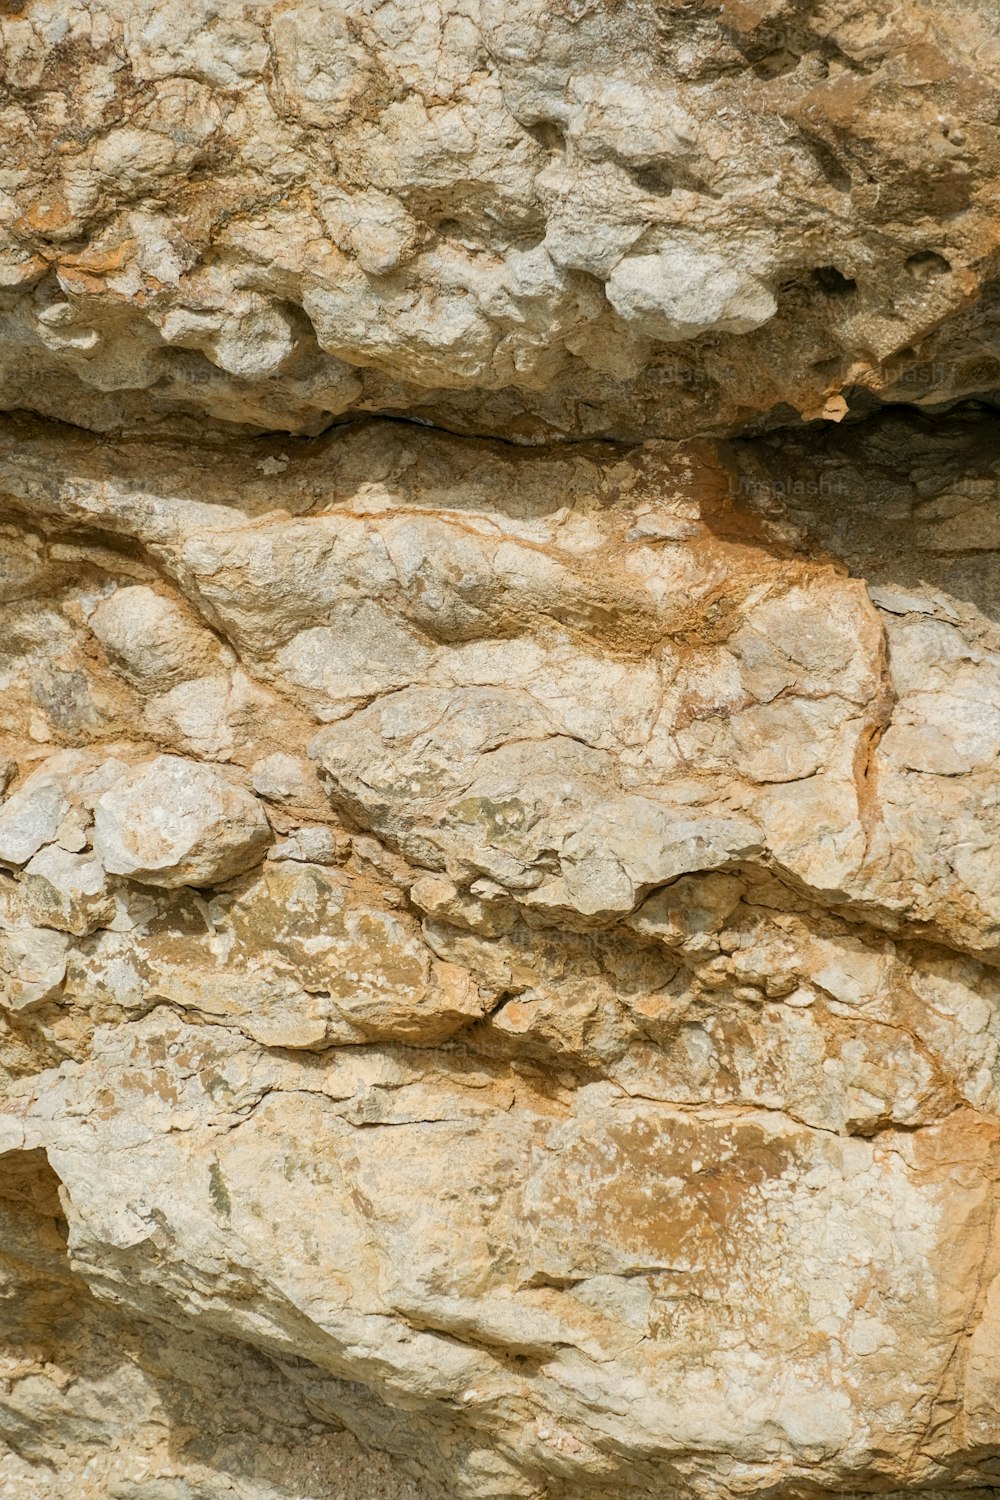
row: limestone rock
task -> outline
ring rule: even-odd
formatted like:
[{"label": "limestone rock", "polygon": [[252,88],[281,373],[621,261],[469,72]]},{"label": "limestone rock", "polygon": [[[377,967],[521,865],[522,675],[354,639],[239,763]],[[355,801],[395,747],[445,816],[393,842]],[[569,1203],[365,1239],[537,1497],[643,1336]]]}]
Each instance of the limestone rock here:
[{"label": "limestone rock", "polygon": [[[973,411],[937,423],[896,413],[828,435],[530,451],[375,422],[261,460],[261,446],[114,442],[17,422],[0,439],[18,581],[12,587],[3,744],[18,773],[0,807],[0,1128],[15,1256],[5,1332],[19,1376],[0,1390],[0,1428],[21,1494],[56,1500],[40,1463],[83,1496],[113,1494],[332,1500],[345,1490],[329,1446],[343,1427],[419,1474],[419,1500],[574,1500],[655,1492],[692,1500],[813,1491],[970,1496],[991,1484],[995,1405],[1000,999],[996,873],[1000,606],[987,548],[955,550],[950,524],[996,506],[997,466]],[[247,1396],[225,1419],[237,1446],[199,1442],[172,1416],[172,1469],[153,1472],[129,1435],[156,1379],[179,1411],[238,1368]],[[235,717],[225,751],[154,706],[189,683],[238,681],[263,709]],[[92,1351],[105,1329],[128,1338],[131,1364],[101,1377]],[[57,697],[39,666],[44,648],[87,684]],[[308,1476],[292,1453],[307,1436],[318,1465]],[[52,1358],[32,1363],[31,1341],[44,1324]],[[96,1394],[112,1378],[126,1417]]]},{"label": "limestone rock", "polygon": [[[367,882],[305,861],[306,849],[291,857],[277,846],[283,857],[209,901],[163,902],[145,934],[135,934],[128,946],[129,959],[148,1003],[165,1000],[188,1013],[233,1026],[266,1046],[313,1048],[384,1038],[420,1045],[443,1041],[481,1017],[489,1000],[462,966],[438,960],[427,948],[413,919],[374,897]],[[83,966],[78,982],[112,988],[120,949],[96,947]]]},{"label": "limestone rock", "polygon": [[270,838],[270,828],[258,801],[237,783],[211,768],[176,756],[161,756],[124,776],[98,800],[95,812],[95,851],[108,871],[150,884],[167,888],[213,884],[245,871],[259,861]]},{"label": "limestone rock", "polygon": [[259,720],[281,718],[281,707],[241,670],[235,654],[187,608],[146,586],[119,587],[88,613],[87,625],[107,655],[112,671],[131,686],[141,707],[142,723],[151,738],[177,747],[199,758],[224,761],[240,757]]},{"label": "limestone rock", "polygon": [[211,631],[175,601],[142,584],[117,589],[99,602],[88,618],[89,628],[120,670],[134,686],[150,696],[166,691],[191,678],[209,674],[225,656],[224,648]]},{"label": "limestone rock", "polygon": [[66,976],[68,941],[64,934],[47,928],[29,928],[25,927],[7,931],[0,936],[0,1004],[17,1012],[54,999],[61,993]]},{"label": "limestone rock", "polygon": [[0,806],[0,860],[14,866],[25,865],[41,851],[55,845],[66,851],[78,852],[87,846],[95,801],[128,767],[114,756],[104,757],[83,751],[63,750],[48,756]]},{"label": "limestone rock", "polygon": [[39,852],[25,865],[21,889],[26,892],[26,904],[45,925],[82,936],[103,925],[113,917],[115,908],[102,862],[92,850],[73,853],[51,843]]},{"label": "limestone rock", "polygon": [[0,0],[0,1400],[0,1498],[38,1500],[813,1500],[822,1495],[971,1500],[996,1493],[1000,1421],[1000,548],[997,37],[988,4],[782,0],[363,0],[339,7],[312,0]]},{"label": "limestone rock", "polygon": [[0,856],[7,864],[24,865],[44,846],[56,838],[63,819],[69,812],[70,806],[58,784],[50,781],[48,784],[25,787],[14,793],[0,808]]},{"label": "limestone rock", "polygon": [[205,419],[244,429],[319,432],[334,418],[377,410],[535,441],[552,435],[642,437],[737,429],[788,414],[836,420],[874,397],[923,405],[996,390],[997,125],[992,105],[1000,68],[990,10],[946,0],[929,12],[914,0],[805,9],[794,0],[550,5],[538,0],[475,0],[455,12],[437,0],[331,10],[310,0],[245,7],[240,1],[118,0],[11,0],[0,19],[5,159],[0,185],[0,400],[103,431],[157,425],[196,432]]}]

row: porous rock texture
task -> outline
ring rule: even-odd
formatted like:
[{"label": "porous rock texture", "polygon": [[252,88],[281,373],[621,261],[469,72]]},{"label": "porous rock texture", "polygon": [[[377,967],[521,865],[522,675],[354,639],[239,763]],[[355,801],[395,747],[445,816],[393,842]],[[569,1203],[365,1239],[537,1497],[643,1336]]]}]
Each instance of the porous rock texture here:
[{"label": "porous rock texture", "polygon": [[0,1498],[35,1500],[788,1500],[1000,1494],[1000,529],[997,39],[993,4],[522,0],[377,4],[0,0],[0,407]]},{"label": "porous rock texture", "polygon": [[312,434],[343,413],[397,411],[467,431],[538,440],[555,436],[676,437],[843,410],[845,396],[937,402],[1000,387],[1000,299],[988,289],[998,258],[1000,40],[994,0],[414,0],[1,0],[0,22],[0,370],[8,402],[103,431],[208,416],[252,428]]}]

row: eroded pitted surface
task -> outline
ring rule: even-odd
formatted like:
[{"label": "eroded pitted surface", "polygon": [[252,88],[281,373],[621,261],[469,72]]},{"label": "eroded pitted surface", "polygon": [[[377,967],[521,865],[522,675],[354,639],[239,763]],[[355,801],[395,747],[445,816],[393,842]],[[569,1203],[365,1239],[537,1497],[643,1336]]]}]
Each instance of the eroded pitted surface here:
[{"label": "eroded pitted surface", "polygon": [[247,6],[240,0],[7,0],[0,17],[0,401],[101,430],[211,420],[264,430],[316,432],[346,412],[415,412],[444,426],[532,441],[563,435],[627,438],[738,430],[757,419],[840,418],[870,392],[921,405],[997,389],[996,225],[998,44],[989,0],[809,4],[802,0],[460,0],[366,0],[335,8],[309,0]]},{"label": "eroded pitted surface", "polygon": [[[0,1392],[0,1426],[24,1484],[38,1460],[126,1500],[327,1500],[342,1426],[469,1500],[991,1492],[997,1442],[998,925],[997,842],[1000,640],[985,568],[997,503],[995,464],[975,413],[936,429],[894,414],[821,445],[584,445],[532,453],[387,423],[361,424],[320,440],[140,445],[15,422],[0,440],[4,504],[0,887],[4,1163],[62,1203],[47,1276],[82,1307],[84,1334],[22,1359]],[[214,1369],[241,1370],[272,1426],[244,1413],[238,1444],[193,1432]],[[164,1400],[173,1471],[157,1451],[83,1420],[100,1389],[145,1411]],[[102,1321],[132,1342],[111,1376],[90,1349]],[[45,1279],[7,1328],[16,1347],[49,1293]],[[19,1252],[3,1265],[13,1299],[40,1274]],[[292,1467],[293,1432],[313,1446],[319,1479]],[[69,1379],[80,1394],[60,1404],[39,1381]]]}]

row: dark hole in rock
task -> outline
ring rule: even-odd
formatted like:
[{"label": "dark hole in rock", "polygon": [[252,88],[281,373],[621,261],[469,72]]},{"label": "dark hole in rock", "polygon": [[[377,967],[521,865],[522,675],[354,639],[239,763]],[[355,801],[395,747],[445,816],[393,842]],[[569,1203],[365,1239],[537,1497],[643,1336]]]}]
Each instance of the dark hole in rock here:
[{"label": "dark hole in rock", "polygon": [[855,280],[847,276],[834,266],[825,266],[813,270],[812,277],[815,284],[824,294],[831,297],[842,296],[852,293],[858,288]]},{"label": "dark hole in rock", "polygon": [[633,171],[633,179],[643,191],[659,196],[669,196],[673,189],[674,180],[670,165],[665,161],[650,163]]},{"label": "dark hole in rock", "polygon": [[906,269],[915,279],[924,280],[945,274],[951,270],[951,264],[946,258],[937,252],[927,251],[913,254],[906,260]]},{"label": "dark hole in rock", "polygon": [[564,151],[566,144],[565,132],[557,121],[547,120],[542,120],[526,127],[527,131],[540,146],[549,151],[555,153]]},{"label": "dark hole in rock", "polygon": [[758,77],[766,80],[782,76],[795,70],[801,60],[799,55],[784,46],[779,46],[758,61],[754,66],[754,72]]}]

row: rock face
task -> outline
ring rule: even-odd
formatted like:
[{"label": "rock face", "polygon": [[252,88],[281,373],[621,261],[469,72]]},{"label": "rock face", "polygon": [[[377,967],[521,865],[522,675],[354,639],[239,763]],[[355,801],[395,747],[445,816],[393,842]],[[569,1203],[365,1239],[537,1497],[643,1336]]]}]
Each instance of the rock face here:
[{"label": "rock face", "polygon": [[247,4],[231,0],[8,0],[0,7],[0,370],[4,402],[101,430],[212,419],[258,429],[314,433],[345,413],[392,410],[460,429],[537,440],[551,436],[672,437],[866,405],[872,395],[934,403],[1000,388],[996,197],[1000,178],[1000,49],[991,0],[832,0],[494,0]]},{"label": "rock face", "polygon": [[988,5],[815,6],[754,0],[262,6],[0,0],[3,166],[0,170],[0,1306],[0,1500],[771,1500],[1000,1494],[1000,479],[990,392],[1000,388],[995,268],[999,49]]},{"label": "rock face", "polygon": [[[327,1433],[341,1425],[464,1497],[669,1495],[982,1492],[997,1446],[1000,979],[998,825],[1000,642],[990,581],[998,467],[974,414],[938,422],[893,413],[819,442],[785,438],[728,447],[707,439],[533,452],[373,422],[297,447],[233,440],[223,448],[120,441],[14,423],[0,452],[7,519],[3,752],[16,768],[0,812],[5,1160],[20,1245],[4,1272],[22,1322],[76,1298],[84,1333],[45,1332],[47,1353],[16,1352],[0,1426],[21,1462],[58,1457],[60,1484],[149,1500],[218,1495],[335,1497]],[[145,1410],[161,1380],[196,1417],[169,1462],[129,1444],[112,1413],[84,1422],[102,1387],[88,1342],[107,1326],[127,1341],[113,1388]],[[239,1452],[191,1438],[219,1370],[241,1409]],[[272,1453],[295,1432],[316,1449],[318,1478],[280,1472]],[[124,1443],[115,1479],[93,1452]],[[43,1231],[24,1220],[58,1190]],[[258,1435],[255,1402],[286,1435]]]},{"label": "rock face", "polygon": [[211,768],[178,756],[162,755],[115,781],[96,803],[93,840],[95,855],[108,873],[164,888],[210,886],[247,871],[258,863],[270,839],[270,828],[260,803],[252,793]]}]

